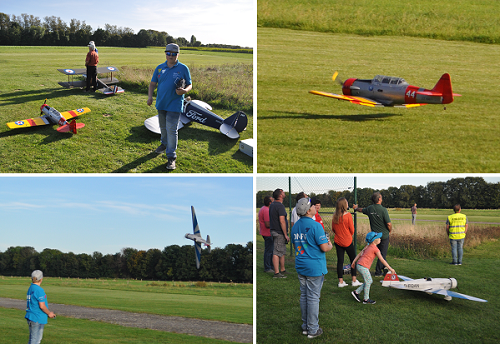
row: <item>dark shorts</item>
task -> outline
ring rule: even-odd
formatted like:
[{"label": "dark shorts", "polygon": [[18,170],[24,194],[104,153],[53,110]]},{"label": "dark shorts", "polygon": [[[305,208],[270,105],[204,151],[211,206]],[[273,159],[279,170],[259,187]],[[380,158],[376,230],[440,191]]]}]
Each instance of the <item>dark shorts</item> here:
[{"label": "dark shorts", "polygon": [[274,248],[273,253],[273,255],[280,257],[286,254],[286,240],[284,235],[273,232],[272,232]]}]

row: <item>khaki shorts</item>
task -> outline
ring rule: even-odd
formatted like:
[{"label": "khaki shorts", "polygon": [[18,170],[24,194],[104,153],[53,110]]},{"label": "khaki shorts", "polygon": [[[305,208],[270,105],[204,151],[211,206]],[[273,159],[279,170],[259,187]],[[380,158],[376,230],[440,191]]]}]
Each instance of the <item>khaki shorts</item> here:
[{"label": "khaki shorts", "polygon": [[273,234],[272,232],[274,246],[273,255],[280,257],[286,254],[286,242],[287,242],[284,235],[273,232]]}]

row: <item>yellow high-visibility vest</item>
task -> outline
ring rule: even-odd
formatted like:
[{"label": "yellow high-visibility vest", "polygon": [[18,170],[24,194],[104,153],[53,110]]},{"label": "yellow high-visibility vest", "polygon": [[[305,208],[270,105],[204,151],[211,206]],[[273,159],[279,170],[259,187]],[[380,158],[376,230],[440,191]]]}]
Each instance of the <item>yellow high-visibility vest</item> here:
[{"label": "yellow high-visibility vest", "polygon": [[456,240],[465,238],[465,228],[467,221],[466,215],[459,213],[455,213],[455,214],[448,216],[449,228],[449,238],[452,239]]}]

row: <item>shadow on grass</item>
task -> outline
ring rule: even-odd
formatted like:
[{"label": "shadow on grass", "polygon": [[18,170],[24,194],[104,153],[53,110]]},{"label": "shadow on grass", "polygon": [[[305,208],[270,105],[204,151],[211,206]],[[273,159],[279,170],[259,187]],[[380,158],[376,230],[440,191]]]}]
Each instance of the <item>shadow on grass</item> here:
[{"label": "shadow on grass", "polygon": [[299,118],[306,119],[335,119],[344,121],[361,122],[375,120],[379,120],[391,117],[398,116],[402,116],[401,114],[387,113],[360,114],[354,115],[349,114],[343,115],[324,115],[301,112],[297,112],[271,111],[266,111],[266,113],[270,113],[272,115],[267,115],[259,116],[259,120],[263,121],[271,119],[295,119]]}]

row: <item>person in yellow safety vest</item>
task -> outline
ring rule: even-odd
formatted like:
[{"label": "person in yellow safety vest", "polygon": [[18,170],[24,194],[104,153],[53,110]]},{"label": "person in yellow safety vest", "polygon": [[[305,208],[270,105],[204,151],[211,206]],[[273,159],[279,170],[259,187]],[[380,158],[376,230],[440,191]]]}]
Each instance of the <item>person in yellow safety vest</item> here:
[{"label": "person in yellow safety vest", "polygon": [[452,254],[452,261],[451,265],[462,265],[463,249],[464,240],[468,227],[468,221],[466,215],[460,213],[461,211],[461,206],[458,204],[454,206],[454,214],[449,216],[448,217],[446,223],[446,230],[449,237],[451,246]]}]

